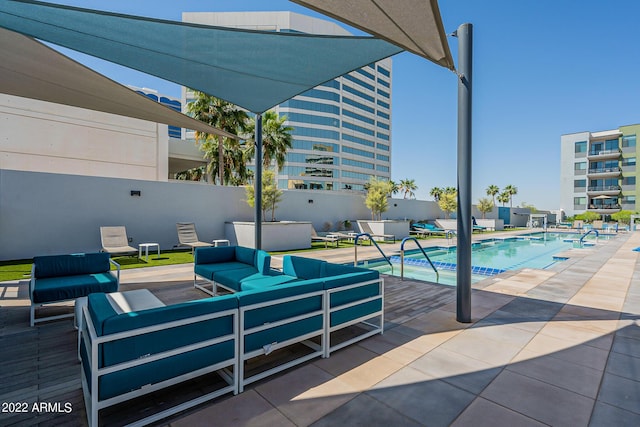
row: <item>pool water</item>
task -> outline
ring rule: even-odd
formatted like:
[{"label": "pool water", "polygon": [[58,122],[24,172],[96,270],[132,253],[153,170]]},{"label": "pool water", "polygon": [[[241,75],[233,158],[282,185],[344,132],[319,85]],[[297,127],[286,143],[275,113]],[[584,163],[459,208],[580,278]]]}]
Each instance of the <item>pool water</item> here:
[{"label": "pool water", "polygon": [[[596,239],[596,235],[590,235],[586,237],[582,245],[578,241],[582,234],[554,233],[537,233],[507,238],[496,238],[484,240],[473,244],[471,261],[472,265],[472,283],[505,271],[526,268],[545,269],[564,260],[555,255],[572,248],[579,248],[585,246],[593,246]],[[430,259],[439,271],[439,283],[455,285],[456,281],[456,248],[424,248]],[[414,251],[405,251],[404,277],[435,282],[437,276],[419,249]],[[369,263],[367,267],[375,269],[385,274],[400,276],[400,256],[393,256],[389,258],[393,265],[393,269],[385,262],[379,262]],[[597,239],[609,239],[611,235],[601,235]]]}]

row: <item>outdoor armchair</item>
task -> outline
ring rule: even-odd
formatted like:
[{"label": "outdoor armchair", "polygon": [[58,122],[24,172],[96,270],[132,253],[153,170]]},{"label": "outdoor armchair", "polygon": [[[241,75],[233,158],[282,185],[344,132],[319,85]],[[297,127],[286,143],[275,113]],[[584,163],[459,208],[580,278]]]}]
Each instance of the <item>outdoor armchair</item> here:
[{"label": "outdoor armchair", "polygon": [[118,254],[137,253],[136,249],[129,245],[129,242],[125,226],[102,226],[100,228],[102,252],[107,252],[111,254]]},{"label": "outdoor armchair", "polygon": [[199,241],[196,231],[194,223],[177,223],[177,230],[179,242],[179,246],[187,246],[191,247],[193,253],[196,247],[204,247],[213,246],[213,244],[205,242]]}]

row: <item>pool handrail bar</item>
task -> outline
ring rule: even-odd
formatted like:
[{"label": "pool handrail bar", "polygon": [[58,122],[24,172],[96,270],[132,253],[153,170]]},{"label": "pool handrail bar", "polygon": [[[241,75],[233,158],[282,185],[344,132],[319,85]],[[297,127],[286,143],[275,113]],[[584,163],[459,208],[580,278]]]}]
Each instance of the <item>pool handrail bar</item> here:
[{"label": "pool handrail bar", "polygon": [[410,240],[414,241],[422,253],[433,269],[436,274],[436,283],[439,283],[439,273],[427,254],[418,241],[415,237],[411,236],[410,237],[406,237],[402,240],[400,248],[401,270],[401,280],[404,280],[404,246],[405,242]]},{"label": "pool handrail bar", "polygon": [[377,243],[369,233],[359,233],[355,236],[354,243],[354,266],[357,266],[358,262],[357,253],[358,243],[358,239],[363,236],[366,236],[369,240],[371,242],[375,245],[378,250],[382,255],[387,263],[391,266],[391,272],[393,276],[393,265],[388,257],[384,253]]},{"label": "pool handrail bar", "polygon": [[599,235],[598,230],[594,229],[590,229],[581,236],[579,240],[580,245],[582,245],[586,236],[593,232],[595,232],[596,238],[596,242]]}]

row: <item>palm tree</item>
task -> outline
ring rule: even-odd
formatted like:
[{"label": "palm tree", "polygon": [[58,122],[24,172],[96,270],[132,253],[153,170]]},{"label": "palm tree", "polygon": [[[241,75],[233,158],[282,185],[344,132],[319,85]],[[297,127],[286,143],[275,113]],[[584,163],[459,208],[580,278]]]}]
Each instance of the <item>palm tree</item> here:
[{"label": "palm tree", "polygon": [[[263,129],[263,165],[265,169],[269,167],[274,160],[278,171],[282,170],[285,164],[287,151],[292,148],[292,142],[293,138],[291,133],[295,128],[285,125],[287,118],[286,116],[280,116],[273,110],[269,110],[262,115]],[[249,156],[252,158],[255,154],[255,144],[254,140],[255,130],[255,118],[250,120],[246,131],[250,135],[248,139],[253,143],[249,149]]]},{"label": "palm tree", "polygon": [[443,193],[444,193],[442,189],[438,187],[434,187],[430,190],[430,194],[434,199],[437,203],[439,201]]},{"label": "palm tree", "polygon": [[482,214],[482,219],[486,219],[485,218],[486,213],[490,212],[494,209],[494,204],[492,200],[488,198],[480,198],[478,204],[477,203],[477,208]]},{"label": "palm tree", "polygon": [[400,185],[394,181],[393,180],[389,180],[388,182],[388,186],[389,190],[388,197],[390,198],[394,195],[398,193],[402,189]]},{"label": "palm tree", "polygon": [[448,186],[450,187],[445,187],[443,191],[444,191],[445,194],[457,194],[457,189],[454,187]]},{"label": "palm tree", "polygon": [[414,191],[418,188],[416,184],[414,179],[405,179],[400,181],[399,188],[403,193],[403,198],[406,199],[407,197],[412,198],[416,197]]},{"label": "palm tree", "polygon": [[[244,133],[248,122],[248,116],[245,111],[230,103],[202,92],[194,91],[196,96],[195,100],[187,104],[187,111],[193,117],[214,127],[236,134]],[[238,163],[238,154],[234,154],[234,159],[225,159],[225,151],[232,152],[243,149],[237,140],[195,131],[196,141],[201,144],[201,150],[205,152],[205,157],[208,161],[207,170],[212,177],[215,184],[216,180],[216,175],[221,185],[231,182],[227,179],[235,174],[224,171],[229,165]],[[242,180],[241,171],[237,171],[236,176]],[[212,151],[217,149],[217,159]],[[218,174],[213,174],[214,169]]]},{"label": "palm tree", "polygon": [[496,195],[500,193],[500,190],[498,186],[494,185],[489,185],[486,190],[486,193],[487,195],[492,197],[493,203],[495,206],[496,199]]},{"label": "palm tree", "polygon": [[509,195],[510,208],[511,206],[512,208],[512,202],[513,196],[517,194],[518,191],[516,187],[512,185],[508,185],[504,188],[504,192]]},{"label": "palm tree", "polygon": [[506,192],[501,192],[497,197],[498,202],[502,203],[503,207],[511,200],[511,198],[510,194]]}]

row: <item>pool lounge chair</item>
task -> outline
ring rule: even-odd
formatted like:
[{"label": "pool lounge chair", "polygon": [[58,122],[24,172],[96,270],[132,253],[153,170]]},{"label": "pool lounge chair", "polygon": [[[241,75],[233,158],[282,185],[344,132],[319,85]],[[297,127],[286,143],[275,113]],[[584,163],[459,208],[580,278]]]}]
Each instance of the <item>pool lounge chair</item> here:
[{"label": "pool lounge chair", "polygon": [[213,246],[213,244],[205,242],[199,241],[196,231],[194,223],[177,223],[177,230],[179,242],[179,246],[187,246],[191,247],[193,253],[196,247],[206,247]]},{"label": "pool lounge chair", "polygon": [[129,240],[127,235],[125,226],[101,226],[100,229],[102,252],[106,252],[110,254],[126,254],[137,253],[138,250],[129,245]]},{"label": "pool lounge chair", "polygon": [[395,244],[395,235],[389,234],[374,234],[368,223],[366,222],[357,221],[357,223],[362,233],[366,233],[368,234],[373,238],[381,238],[384,240],[392,239]]},{"label": "pool lounge chair", "polygon": [[483,232],[487,230],[487,227],[481,226],[478,225],[476,220],[475,216],[472,216],[472,221],[473,231],[478,231]]},{"label": "pool lounge chair", "polygon": [[421,237],[425,237],[429,235],[436,234],[445,234],[445,230],[436,226],[432,224],[424,223],[413,223],[411,232]]},{"label": "pool lounge chair", "polygon": [[316,231],[312,224],[311,226],[311,241],[314,242],[318,241],[326,243],[325,244],[325,248],[329,247],[328,246],[328,243],[335,243],[337,249],[339,242],[341,238],[337,235],[331,233],[326,236],[319,236]]}]

